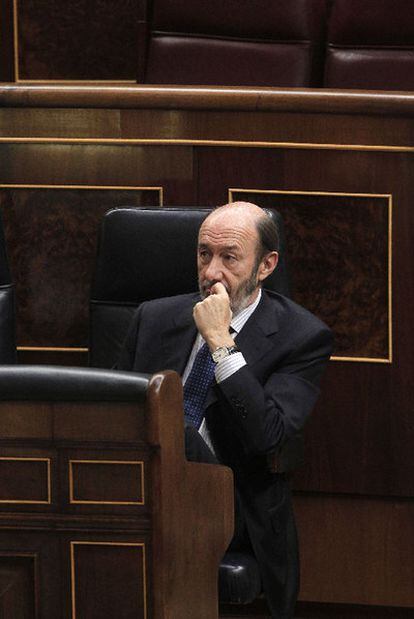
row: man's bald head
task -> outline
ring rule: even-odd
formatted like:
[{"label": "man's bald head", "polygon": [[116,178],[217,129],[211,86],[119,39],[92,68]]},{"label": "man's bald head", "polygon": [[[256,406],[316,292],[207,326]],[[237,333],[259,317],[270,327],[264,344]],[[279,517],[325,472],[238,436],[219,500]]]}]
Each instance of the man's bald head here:
[{"label": "man's bald head", "polygon": [[237,201],[218,207],[211,212],[205,221],[218,217],[227,222],[231,222],[232,220],[236,223],[242,221],[256,231],[257,239],[257,261],[259,262],[267,253],[279,250],[279,235],[276,223],[272,218],[268,211],[251,202]]}]

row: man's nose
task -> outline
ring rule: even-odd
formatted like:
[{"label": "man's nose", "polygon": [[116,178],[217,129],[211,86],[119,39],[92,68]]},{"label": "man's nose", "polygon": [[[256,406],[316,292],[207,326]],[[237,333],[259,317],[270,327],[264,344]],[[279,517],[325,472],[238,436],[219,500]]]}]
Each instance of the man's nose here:
[{"label": "man's nose", "polygon": [[221,260],[217,257],[212,257],[212,258],[206,268],[205,273],[205,277],[210,281],[221,281],[222,277],[222,265]]}]

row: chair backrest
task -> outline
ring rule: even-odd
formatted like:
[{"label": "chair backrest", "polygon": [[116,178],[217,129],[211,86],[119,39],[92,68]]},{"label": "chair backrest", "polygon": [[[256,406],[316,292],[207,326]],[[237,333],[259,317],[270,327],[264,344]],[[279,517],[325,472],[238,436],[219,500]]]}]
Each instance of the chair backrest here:
[{"label": "chair backrest", "polygon": [[324,82],[324,87],[396,90],[414,90],[414,4],[409,0],[378,0],[370,2],[358,0],[334,0],[328,31],[328,40]]},{"label": "chair backrest", "polygon": [[225,467],[186,462],[184,454],[184,430],[182,420],[181,380],[175,372],[162,372],[153,376],[99,369],[25,365],[0,366],[0,528],[8,531],[0,536],[0,566],[2,577],[2,609],[7,617],[18,616],[54,619],[63,615],[92,619],[181,617],[185,619],[217,617],[217,573],[220,560],[231,538],[233,519],[233,481],[231,471]]},{"label": "chair backrest", "polygon": [[15,325],[15,308],[14,287],[12,283],[10,274],[4,233],[2,219],[0,213],[0,364],[8,364],[16,362]]},{"label": "chair backrest", "polygon": [[[142,301],[196,291],[198,286],[197,281],[196,254],[198,228],[211,209],[184,208],[122,208],[109,211],[104,218],[101,230],[94,280],[92,285],[90,311],[90,365],[94,367],[112,367],[117,359],[133,313]],[[271,214],[278,226],[280,241],[280,258],[278,268],[265,282],[266,288],[288,295],[289,290],[282,219],[277,211],[271,210]]]},{"label": "chair backrest", "polygon": [[149,26],[150,30],[145,82],[157,84],[187,84],[249,86],[280,86],[297,87],[320,86],[322,77],[322,42],[326,23],[327,0],[250,0],[226,0],[194,1],[178,0],[154,0]]}]

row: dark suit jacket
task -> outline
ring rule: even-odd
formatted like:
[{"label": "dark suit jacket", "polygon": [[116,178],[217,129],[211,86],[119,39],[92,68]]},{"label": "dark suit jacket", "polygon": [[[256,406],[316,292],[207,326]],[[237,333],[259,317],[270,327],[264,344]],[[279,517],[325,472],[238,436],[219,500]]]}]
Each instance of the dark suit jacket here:
[{"label": "dark suit jacket", "polygon": [[[309,312],[283,296],[265,291],[257,308],[237,337],[237,344],[246,359],[247,365],[210,390],[206,404],[206,421],[215,450],[221,462],[232,468],[252,546],[261,570],[263,586],[273,617],[280,619],[293,616],[293,608],[297,592],[298,576],[295,535],[289,491],[284,475],[269,472],[267,455],[279,451],[299,434],[317,399],[321,374],[331,353],[332,337],[328,328]],[[131,326],[117,368],[149,373],[171,368],[182,375],[197,333],[192,316],[192,309],[199,295],[191,294],[145,302],[138,309]]]}]

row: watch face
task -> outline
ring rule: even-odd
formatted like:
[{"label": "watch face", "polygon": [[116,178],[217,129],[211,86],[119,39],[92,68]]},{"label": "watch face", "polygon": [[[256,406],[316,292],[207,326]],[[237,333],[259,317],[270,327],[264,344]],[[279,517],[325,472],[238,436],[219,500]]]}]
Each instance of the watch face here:
[{"label": "watch face", "polygon": [[218,347],[212,354],[213,361],[217,363],[226,357],[229,353],[227,347]]},{"label": "watch face", "polygon": [[238,348],[235,346],[230,347],[222,346],[223,347],[218,347],[212,354],[212,358],[215,363],[217,363],[225,358],[230,355],[238,351]]}]

